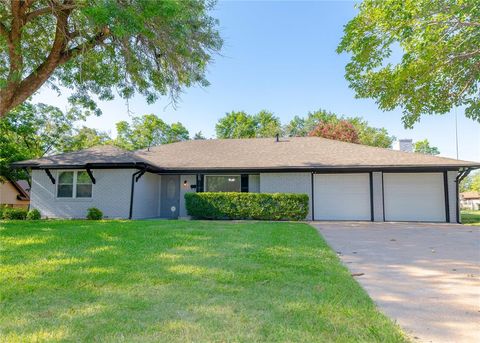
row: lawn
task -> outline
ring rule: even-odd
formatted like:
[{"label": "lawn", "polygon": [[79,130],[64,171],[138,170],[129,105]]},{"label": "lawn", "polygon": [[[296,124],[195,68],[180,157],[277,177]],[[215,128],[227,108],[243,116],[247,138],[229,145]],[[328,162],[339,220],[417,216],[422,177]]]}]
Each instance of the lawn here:
[{"label": "lawn", "polygon": [[461,221],[463,224],[480,226],[480,211],[461,211]]},{"label": "lawn", "polygon": [[61,221],[17,222],[0,222],[0,341],[17,342],[37,341],[172,342],[402,342],[406,340],[399,328],[377,310],[372,301],[340,263],[337,257],[312,227],[298,223],[207,222],[197,221]]}]

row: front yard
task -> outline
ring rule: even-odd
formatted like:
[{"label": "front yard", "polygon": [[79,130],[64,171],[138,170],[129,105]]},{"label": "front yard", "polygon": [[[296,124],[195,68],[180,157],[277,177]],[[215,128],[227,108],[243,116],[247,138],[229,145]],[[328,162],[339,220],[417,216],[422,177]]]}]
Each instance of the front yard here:
[{"label": "front yard", "polygon": [[206,342],[279,342],[323,342],[327,341],[348,342],[368,341],[387,342],[404,342],[405,338],[398,327],[376,310],[372,301],[339,262],[336,255],[325,243],[313,228],[305,224],[277,223],[174,221],[112,221],[98,222],[76,221],[54,221],[20,222],[0,222],[0,341],[13,342],[38,341],[90,341],[113,342],[123,341]]},{"label": "front yard", "polygon": [[471,211],[463,210],[465,211],[461,211],[461,220],[463,224],[469,225],[473,225],[480,226],[480,211]]}]

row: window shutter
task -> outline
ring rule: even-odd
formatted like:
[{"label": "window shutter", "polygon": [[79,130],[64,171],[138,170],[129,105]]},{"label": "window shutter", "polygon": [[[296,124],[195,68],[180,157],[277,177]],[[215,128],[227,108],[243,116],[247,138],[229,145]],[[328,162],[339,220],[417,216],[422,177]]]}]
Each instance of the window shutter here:
[{"label": "window shutter", "polygon": [[202,174],[197,174],[196,188],[196,192],[203,192],[204,190],[204,175]]},{"label": "window shutter", "polygon": [[248,174],[241,174],[241,192],[248,192],[249,190],[249,179]]}]

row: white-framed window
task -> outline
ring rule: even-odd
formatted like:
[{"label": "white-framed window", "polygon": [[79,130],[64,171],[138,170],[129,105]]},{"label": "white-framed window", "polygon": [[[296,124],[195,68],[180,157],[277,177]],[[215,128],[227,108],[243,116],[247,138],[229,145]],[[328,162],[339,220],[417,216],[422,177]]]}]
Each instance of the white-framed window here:
[{"label": "white-framed window", "polygon": [[57,178],[57,198],[91,198],[93,185],[91,179],[86,171],[75,171],[69,170],[67,171],[59,171]]},{"label": "white-framed window", "polygon": [[241,175],[205,175],[204,188],[205,192],[241,192]]}]

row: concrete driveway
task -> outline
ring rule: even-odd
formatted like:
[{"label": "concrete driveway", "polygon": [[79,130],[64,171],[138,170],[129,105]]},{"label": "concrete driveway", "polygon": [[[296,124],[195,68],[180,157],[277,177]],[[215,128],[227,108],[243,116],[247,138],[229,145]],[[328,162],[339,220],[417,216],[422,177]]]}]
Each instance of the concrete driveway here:
[{"label": "concrete driveway", "polygon": [[378,223],[316,222],[311,225],[317,228],[329,244],[339,255],[345,265],[354,273],[364,273],[355,277],[384,313],[396,321],[415,342],[480,342],[480,227],[446,224],[390,223]]}]

